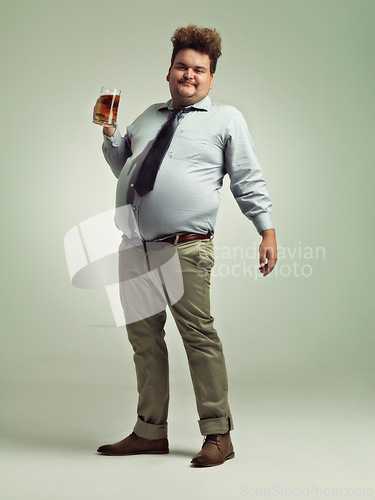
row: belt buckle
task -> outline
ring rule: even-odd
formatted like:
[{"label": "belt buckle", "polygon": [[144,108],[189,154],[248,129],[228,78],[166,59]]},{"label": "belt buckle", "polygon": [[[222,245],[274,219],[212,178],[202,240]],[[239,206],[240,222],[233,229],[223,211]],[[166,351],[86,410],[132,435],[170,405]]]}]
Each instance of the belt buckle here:
[{"label": "belt buckle", "polygon": [[162,242],[174,238],[173,242],[171,244],[175,245],[178,243],[180,236],[184,233],[174,233],[176,234],[169,235],[152,241],[157,242]]},{"label": "belt buckle", "polygon": [[173,244],[173,245],[177,245],[178,241],[179,241],[180,233],[176,233],[175,238]]}]

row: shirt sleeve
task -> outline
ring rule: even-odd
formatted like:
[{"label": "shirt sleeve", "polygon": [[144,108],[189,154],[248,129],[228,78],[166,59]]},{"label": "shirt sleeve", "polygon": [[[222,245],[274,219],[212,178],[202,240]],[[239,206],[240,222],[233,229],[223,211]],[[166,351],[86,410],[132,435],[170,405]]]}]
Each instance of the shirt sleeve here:
[{"label": "shirt sleeve", "polygon": [[228,125],[228,132],[225,149],[225,169],[229,176],[230,180],[230,188],[233,195],[241,210],[248,219],[252,221],[259,233],[265,230],[274,229],[273,221],[271,216],[272,204],[271,200],[266,188],[266,184],[255,151],[254,145],[245,120],[243,116],[239,111],[235,111]]},{"label": "shirt sleeve", "polygon": [[118,128],[117,127],[114,135],[110,137],[106,136],[103,131],[103,143],[102,148],[104,156],[108,164],[109,164],[114,175],[118,178],[125,163],[128,158],[132,155],[131,144],[130,139],[128,134],[122,137]]}]

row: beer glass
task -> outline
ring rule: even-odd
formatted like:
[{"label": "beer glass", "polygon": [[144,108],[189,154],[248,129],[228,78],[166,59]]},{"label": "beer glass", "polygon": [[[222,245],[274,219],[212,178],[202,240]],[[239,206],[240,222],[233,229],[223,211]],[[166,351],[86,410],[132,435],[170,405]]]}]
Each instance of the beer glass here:
[{"label": "beer glass", "polygon": [[94,110],[93,123],[100,125],[111,125],[116,126],[117,122],[117,115],[121,91],[117,89],[112,88],[102,87],[100,96],[95,106]]}]

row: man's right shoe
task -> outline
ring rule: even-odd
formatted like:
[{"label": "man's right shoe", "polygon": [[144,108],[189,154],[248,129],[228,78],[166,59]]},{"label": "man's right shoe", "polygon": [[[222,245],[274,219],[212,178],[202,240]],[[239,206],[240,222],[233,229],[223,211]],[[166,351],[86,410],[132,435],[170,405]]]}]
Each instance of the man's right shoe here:
[{"label": "man's right shoe", "polygon": [[133,432],[129,436],[115,444],[102,446],[97,449],[97,452],[104,455],[118,456],[142,454],[165,454],[169,453],[168,438],[151,440],[140,437]]}]

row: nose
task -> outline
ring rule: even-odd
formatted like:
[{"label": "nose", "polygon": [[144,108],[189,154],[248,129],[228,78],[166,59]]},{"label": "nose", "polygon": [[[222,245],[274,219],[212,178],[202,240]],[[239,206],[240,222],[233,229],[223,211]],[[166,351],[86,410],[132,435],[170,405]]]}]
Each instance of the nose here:
[{"label": "nose", "polygon": [[187,79],[192,79],[194,74],[192,68],[187,68],[184,73],[184,77]]}]

